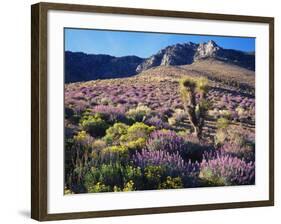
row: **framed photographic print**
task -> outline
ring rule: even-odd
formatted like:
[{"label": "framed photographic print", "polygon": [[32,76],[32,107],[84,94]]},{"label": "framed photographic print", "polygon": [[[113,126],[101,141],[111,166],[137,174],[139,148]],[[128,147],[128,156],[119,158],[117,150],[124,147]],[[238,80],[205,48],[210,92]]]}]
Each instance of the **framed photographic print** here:
[{"label": "framed photographic print", "polygon": [[51,220],[131,215],[266,206],[273,206],[274,199],[274,18],[263,17],[125,8],[48,3],[39,3],[32,6],[32,169],[32,218],[42,221]]}]

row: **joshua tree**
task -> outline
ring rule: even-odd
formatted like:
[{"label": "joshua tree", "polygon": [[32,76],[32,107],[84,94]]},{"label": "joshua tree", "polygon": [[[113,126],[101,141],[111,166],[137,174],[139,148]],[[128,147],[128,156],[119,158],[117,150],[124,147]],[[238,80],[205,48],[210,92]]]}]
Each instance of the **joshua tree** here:
[{"label": "joshua tree", "polygon": [[191,124],[194,130],[194,134],[198,137],[199,141],[202,137],[202,131],[204,124],[204,123],[208,109],[208,104],[206,100],[206,95],[208,88],[208,79],[203,77],[199,78],[196,78],[187,77],[180,79],[180,92],[181,98],[183,102],[184,108],[188,115]]}]

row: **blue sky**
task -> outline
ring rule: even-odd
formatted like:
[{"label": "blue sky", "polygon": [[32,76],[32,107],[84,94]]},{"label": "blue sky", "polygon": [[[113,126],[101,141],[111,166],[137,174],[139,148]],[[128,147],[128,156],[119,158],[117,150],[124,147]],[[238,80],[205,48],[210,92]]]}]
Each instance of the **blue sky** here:
[{"label": "blue sky", "polygon": [[119,56],[134,55],[145,58],[150,56],[166,46],[190,41],[196,43],[206,42],[209,40],[213,40],[221,47],[229,49],[235,49],[245,51],[255,51],[255,38],[214,36],[200,35],[174,34],[153,33],[137,32],[113,31],[82,29],[75,29],[65,28],[65,50],[95,54],[108,54],[114,56]]}]

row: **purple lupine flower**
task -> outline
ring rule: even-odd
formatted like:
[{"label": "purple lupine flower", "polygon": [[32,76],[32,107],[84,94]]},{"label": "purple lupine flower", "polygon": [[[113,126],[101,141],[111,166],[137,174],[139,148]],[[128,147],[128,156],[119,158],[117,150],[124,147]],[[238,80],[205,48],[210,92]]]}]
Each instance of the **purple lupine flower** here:
[{"label": "purple lupine flower", "polygon": [[73,105],[73,110],[74,110],[76,114],[81,114],[87,109],[89,105],[88,102],[87,102],[83,100],[77,100]]},{"label": "purple lupine flower", "polygon": [[210,153],[205,155],[200,165],[200,178],[209,182],[216,185],[248,185],[255,184],[255,162],[247,162],[244,160],[234,156],[229,155],[224,153],[217,152],[215,153]]},{"label": "purple lupine flower", "polygon": [[157,130],[153,132],[152,132],[148,140],[146,145],[147,149],[153,151],[158,150],[162,150],[171,153],[179,153],[183,152],[186,148],[186,143],[183,137],[177,135],[177,133],[173,131],[169,130]]},{"label": "purple lupine flower", "polygon": [[224,153],[241,158],[242,158],[246,161],[254,161],[255,159],[255,152],[254,147],[245,144],[243,145],[238,144],[234,142],[227,142],[223,144],[223,145],[219,150]]},{"label": "purple lupine flower", "polygon": [[106,117],[109,121],[112,121],[121,120],[125,118],[125,107],[120,106],[116,107],[108,105],[98,105],[94,107],[93,106],[92,112],[95,113],[101,114],[101,115]]},{"label": "purple lupine flower", "polygon": [[167,174],[171,176],[188,176],[192,178],[196,178],[199,174],[199,168],[200,166],[198,162],[192,163],[191,161],[187,162],[185,162],[179,154],[178,152],[171,154],[163,150],[151,151],[144,149],[140,152],[137,152],[133,157],[133,161],[135,165],[143,169],[148,166],[162,166],[166,168],[167,170]]},{"label": "purple lupine flower", "polygon": [[146,120],[145,119],[145,123],[151,126],[154,126],[158,128],[168,128],[169,126],[169,124],[168,123],[163,121],[163,120],[156,116],[149,118]]}]

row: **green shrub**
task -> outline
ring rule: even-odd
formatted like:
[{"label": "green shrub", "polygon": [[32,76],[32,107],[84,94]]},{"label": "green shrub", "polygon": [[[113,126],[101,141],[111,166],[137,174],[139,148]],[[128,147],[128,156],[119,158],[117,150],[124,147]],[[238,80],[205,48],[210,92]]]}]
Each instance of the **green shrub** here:
[{"label": "green shrub", "polygon": [[[111,164],[103,164],[97,167],[92,167],[89,175],[91,175],[93,181],[91,182],[96,182],[94,183],[100,182],[106,185],[111,187],[112,190],[114,186],[123,187],[124,184],[123,183],[122,173],[123,169],[120,163],[113,163]],[[90,178],[85,178],[85,180],[88,180]]]},{"label": "green shrub", "polygon": [[129,126],[125,125],[127,124],[119,123],[115,123],[113,126],[106,130],[106,135],[104,136],[104,140],[105,140],[107,144],[112,145],[118,145],[120,142],[120,137],[123,135],[127,134],[128,128]]},{"label": "green shrub", "polygon": [[161,166],[146,166],[144,170],[145,184],[144,188],[147,189],[158,189],[160,186],[162,181],[165,176],[165,168]]},{"label": "green shrub", "polygon": [[[72,159],[79,163],[87,163],[92,149],[91,145],[94,139],[89,134],[84,131],[79,131],[73,138],[74,146],[73,144],[72,151]],[[79,167],[79,164],[75,164],[78,165]]]},{"label": "green shrub", "polygon": [[74,136],[73,139],[76,144],[79,144],[85,146],[90,146],[93,140],[93,138],[87,133],[85,132],[87,131],[80,131],[77,133],[78,134]]},{"label": "green shrub", "polygon": [[136,167],[130,166],[127,165],[124,170],[123,175],[124,184],[125,183],[129,183],[127,182],[133,181],[135,189],[138,190],[142,190],[143,188],[143,181],[142,172],[140,167]]},{"label": "green shrub", "polygon": [[227,142],[229,143],[233,143],[237,145],[243,146],[245,143],[249,141],[248,139],[247,141],[247,134],[243,128],[234,126],[233,125],[229,125],[228,128],[224,129],[218,129],[215,136],[215,144],[218,145],[222,145]]},{"label": "green shrub", "polygon": [[146,144],[146,139],[144,138],[138,138],[138,139],[134,141],[130,141],[126,143],[123,143],[130,151],[139,150],[143,148]]},{"label": "green shrub", "polygon": [[217,121],[217,128],[222,129],[224,129],[228,127],[230,123],[230,121],[226,118],[219,118]]},{"label": "green shrub", "polygon": [[137,122],[128,128],[127,134],[122,136],[121,139],[123,142],[130,141],[134,141],[140,138],[142,138],[147,139],[147,138],[151,132],[155,130],[155,127],[151,126],[149,126],[141,122]]},{"label": "green shrub", "polygon": [[107,145],[105,141],[101,139],[98,139],[92,142],[92,147],[93,151],[100,151],[106,147]]},{"label": "green shrub", "polygon": [[100,159],[100,155],[103,149],[107,147],[107,146],[106,142],[100,139],[96,139],[98,140],[93,141],[91,147],[92,145],[92,149],[91,156],[95,163],[95,164],[99,162],[101,161],[99,161]]},{"label": "green shrub", "polygon": [[200,170],[200,178],[205,181],[205,184],[208,184],[210,186],[224,186],[226,181],[224,177],[217,175],[214,174],[212,170],[213,169],[207,168]]},{"label": "green shrub", "polygon": [[84,179],[84,187],[86,188],[87,192],[91,193],[102,192],[107,192],[112,190],[110,186],[106,186],[102,181],[103,180],[102,175],[103,175],[100,171],[99,173],[99,169],[93,167],[92,169],[85,174]]},{"label": "green shrub", "polygon": [[122,188],[123,187],[114,186],[113,189],[114,192],[123,192],[121,191],[125,192],[130,191],[134,191],[136,190],[134,184],[135,183],[131,180],[126,183],[124,183],[124,187]]},{"label": "green shrub", "polygon": [[96,137],[100,137],[105,135],[105,132],[109,125],[99,116],[97,115],[91,116],[93,115],[91,115],[83,117],[81,121],[80,120],[81,125],[83,128],[83,130],[87,131],[91,136]]},{"label": "green shrub", "polygon": [[114,192],[121,192],[122,190],[122,188],[117,186],[114,186],[113,189]]},{"label": "green shrub", "polygon": [[151,109],[148,107],[143,105],[139,105],[135,108],[130,109],[127,113],[126,112],[128,118],[132,119],[138,122],[144,121],[146,117],[150,115],[151,113]]},{"label": "green shrub", "polygon": [[98,182],[98,183],[90,185],[87,188],[87,192],[90,193],[106,192],[108,192],[112,191],[110,186],[106,186],[105,184]]},{"label": "green shrub", "polygon": [[84,176],[87,171],[91,156],[91,150],[92,150],[91,146],[93,139],[89,134],[84,131],[81,131],[74,135],[72,140],[66,138],[65,147],[65,170],[67,174],[65,176],[66,186],[74,192],[83,192],[86,190],[81,185],[83,181]]},{"label": "green shrub", "polygon": [[171,178],[173,177],[168,176],[165,181],[166,182],[161,183],[160,188],[161,189],[178,189],[183,188],[183,184],[181,178],[179,177]]},{"label": "green shrub", "polygon": [[122,145],[123,146],[118,145],[120,146],[110,146],[102,150],[102,162],[108,163],[119,162],[126,162],[129,157],[128,147],[127,149],[127,147]]},{"label": "green shrub", "polygon": [[64,194],[67,195],[74,194],[74,193],[71,189],[65,188],[64,190]]},{"label": "green shrub", "polygon": [[141,169],[138,167],[128,166],[123,166],[119,163],[112,163],[110,164],[103,164],[99,166],[93,167],[85,174],[84,181],[84,186],[87,192],[96,192],[117,191],[124,191],[143,190],[143,175]]},{"label": "green shrub", "polygon": [[131,179],[129,182],[125,183],[123,190],[123,191],[127,192],[128,191],[134,191],[135,189],[134,183]]},{"label": "green shrub", "polygon": [[125,145],[127,147],[131,150],[138,150],[144,147],[147,139],[150,133],[155,130],[155,127],[151,126],[149,126],[141,122],[137,122],[128,128],[127,133],[128,134],[123,135],[120,137],[120,141],[121,145]]}]

